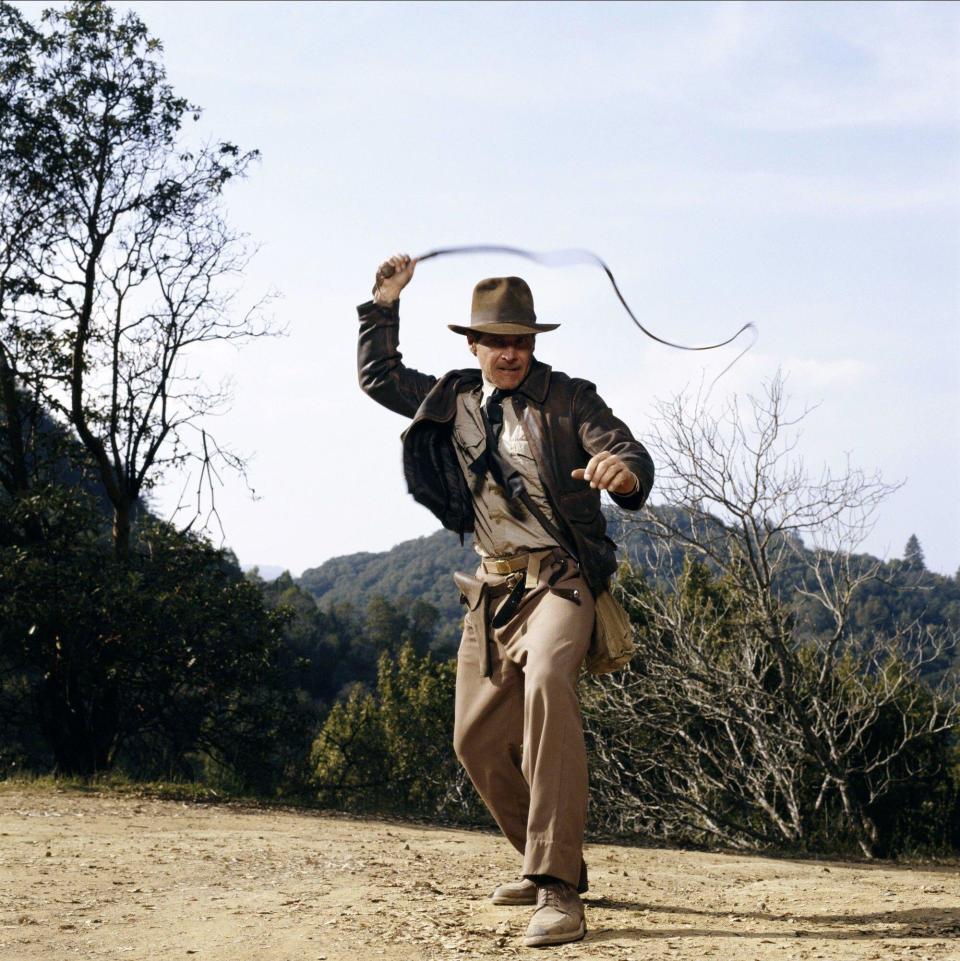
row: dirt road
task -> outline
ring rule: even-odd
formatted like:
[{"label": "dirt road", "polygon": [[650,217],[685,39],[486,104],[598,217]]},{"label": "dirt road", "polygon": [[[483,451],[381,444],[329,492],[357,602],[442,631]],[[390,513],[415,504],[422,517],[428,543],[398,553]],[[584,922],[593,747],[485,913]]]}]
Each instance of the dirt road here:
[{"label": "dirt road", "polygon": [[612,959],[715,959],[726,961],[889,959],[960,961],[960,871],[955,868],[906,868],[589,845],[591,892],[586,896],[588,935],[581,943],[538,951],[519,944],[531,909],[497,907],[487,899],[496,882],[515,875],[520,865],[504,841],[495,835],[308,813],[191,804],[113,795],[96,796],[8,786],[0,791],[0,961],[87,959],[238,961],[331,961],[465,959],[509,956]]}]

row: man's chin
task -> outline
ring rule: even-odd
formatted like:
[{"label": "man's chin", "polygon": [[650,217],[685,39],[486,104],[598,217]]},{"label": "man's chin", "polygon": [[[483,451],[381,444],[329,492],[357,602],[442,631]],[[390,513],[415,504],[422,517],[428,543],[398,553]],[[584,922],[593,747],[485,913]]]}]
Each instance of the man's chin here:
[{"label": "man's chin", "polygon": [[519,386],[523,379],[523,375],[520,370],[515,372],[498,372],[494,378],[494,384],[501,389],[512,390]]}]

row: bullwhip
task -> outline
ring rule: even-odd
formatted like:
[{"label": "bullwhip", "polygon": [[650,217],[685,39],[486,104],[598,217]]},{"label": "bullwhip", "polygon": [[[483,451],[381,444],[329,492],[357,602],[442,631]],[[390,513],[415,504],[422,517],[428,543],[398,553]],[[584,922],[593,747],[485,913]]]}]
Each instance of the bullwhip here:
[{"label": "bullwhip", "polygon": [[[439,257],[479,253],[496,253],[518,256],[548,267],[561,267],[585,264],[597,265],[605,272],[618,299],[632,321],[641,332],[653,340],[671,348],[688,351],[703,351],[721,348],[733,342],[745,332],[752,331],[753,339],[714,379],[710,387],[724,374],[755,344],[758,334],[756,326],[753,322],[746,323],[727,339],[715,343],[700,345],[684,345],[667,340],[653,333],[640,322],[622,294],[611,269],[603,259],[591,251],[575,249],[544,252],[536,252],[512,246],[485,244],[456,246],[433,249],[415,258],[416,263]],[[388,277],[393,275],[394,269],[389,264],[381,276]]]}]

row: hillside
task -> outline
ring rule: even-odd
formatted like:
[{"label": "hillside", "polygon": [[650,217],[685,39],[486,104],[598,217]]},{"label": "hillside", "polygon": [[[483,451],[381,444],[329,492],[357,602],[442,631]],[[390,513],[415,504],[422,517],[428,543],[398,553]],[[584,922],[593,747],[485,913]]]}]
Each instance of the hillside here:
[{"label": "hillside", "polygon": [[[25,465],[33,490],[41,490],[46,483],[70,490],[78,490],[89,496],[92,507],[103,519],[103,533],[108,534],[112,525],[113,507],[105,491],[96,463],[71,429],[56,419],[28,393],[18,389],[17,393],[22,421],[22,441],[25,451]],[[0,403],[0,500],[9,502],[13,485],[7,473],[10,469],[10,460],[8,434],[10,427],[7,421],[5,407]],[[132,514],[132,527],[135,533],[141,522],[156,516],[150,511],[149,497],[139,497],[136,502]]]},{"label": "hillside", "polygon": [[[433,648],[449,652],[455,650],[459,637],[462,612],[451,576],[453,570],[475,570],[478,561],[469,536],[462,547],[456,535],[443,529],[431,535],[403,542],[386,552],[364,552],[332,558],[318,567],[307,569],[295,582],[313,596],[321,610],[330,610],[334,605],[347,604],[364,611],[371,599],[379,595],[391,600],[420,598],[436,608],[440,616]],[[852,626],[859,631],[890,632],[896,625],[916,620],[933,625],[948,625],[960,631],[960,580],[936,574],[895,559],[884,563],[880,577],[861,589],[852,612]],[[609,533],[621,547],[620,557],[642,568],[644,555],[650,544],[649,538],[617,509],[605,507]],[[831,626],[827,613],[806,601],[805,612],[817,630],[828,631]],[[801,571],[799,562],[787,572],[786,582],[781,585],[782,596],[803,603],[794,596]],[[878,560],[870,555],[855,555],[854,563],[867,566]],[[677,552],[675,562],[678,566],[683,559]],[[663,508],[655,507],[646,509],[661,512]]]},{"label": "hillside", "polygon": [[456,534],[442,530],[431,535],[400,543],[389,551],[378,553],[364,552],[336,557],[315,568],[305,570],[296,583],[312,595],[321,609],[329,610],[332,605],[348,603],[363,611],[373,596],[381,595],[392,600],[405,597],[422,599],[437,609],[441,617],[434,647],[446,649],[455,648],[458,639],[461,610],[451,574],[456,570],[474,570],[478,563],[471,536],[461,545]]}]

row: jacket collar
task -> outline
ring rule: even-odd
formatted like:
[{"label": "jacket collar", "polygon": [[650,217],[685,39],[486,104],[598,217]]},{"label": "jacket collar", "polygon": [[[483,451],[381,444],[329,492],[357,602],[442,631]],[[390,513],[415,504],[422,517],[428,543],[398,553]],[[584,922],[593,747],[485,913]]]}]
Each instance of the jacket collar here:
[{"label": "jacket collar", "polygon": [[549,386],[551,371],[551,366],[533,359],[530,371],[518,390],[532,400],[540,404],[545,401]]},{"label": "jacket collar", "polygon": [[[464,390],[480,389],[483,381],[480,369],[475,367],[450,371],[444,375],[424,399],[414,417],[414,421],[403,433],[404,438],[411,428],[423,421],[446,422],[452,421],[455,415],[457,394]],[[544,403],[548,392],[552,367],[534,359],[527,377],[515,391],[540,405]]]}]

